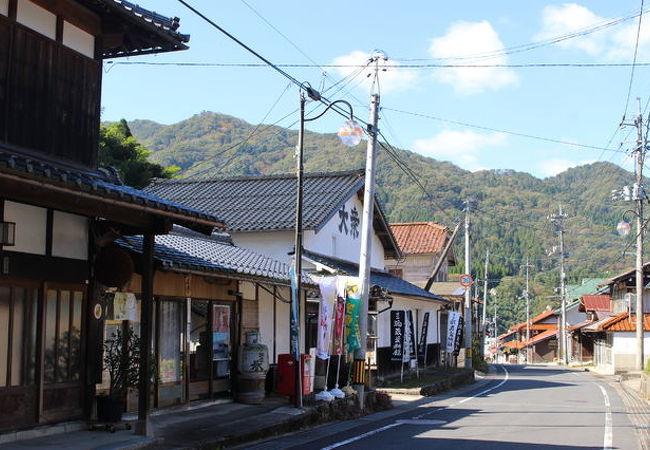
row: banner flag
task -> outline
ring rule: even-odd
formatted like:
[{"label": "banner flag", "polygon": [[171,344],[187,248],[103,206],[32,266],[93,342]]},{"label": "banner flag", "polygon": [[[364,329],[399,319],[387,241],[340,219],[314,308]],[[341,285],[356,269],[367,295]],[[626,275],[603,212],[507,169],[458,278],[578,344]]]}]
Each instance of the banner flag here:
[{"label": "banner flag", "polygon": [[345,309],[345,297],[337,296],[336,309],[335,315],[334,338],[334,353],[337,355],[341,355],[343,352],[343,343],[344,339],[343,333],[344,329]]},{"label": "banner flag", "polygon": [[412,310],[408,310],[407,313],[408,322],[407,341],[407,349],[408,351],[405,358],[405,362],[409,361],[416,358],[416,334],[414,328],[414,323]]},{"label": "banner flag", "polygon": [[298,361],[300,356],[299,337],[298,331],[299,329],[298,304],[299,300],[297,282],[297,275],[295,269],[295,265],[292,265],[289,271],[289,277],[291,281],[291,303],[290,326],[290,352],[296,361]]},{"label": "banner flag", "polygon": [[332,310],[337,298],[337,290],[336,283],[337,281],[335,277],[321,277],[318,281],[321,296],[320,301],[318,324],[318,330],[316,356],[321,359],[328,359],[331,341],[332,329]]},{"label": "banner flag", "polygon": [[361,348],[359,322],[359,313],[361,300],[360,295],[360,287],[356,279],[349,279],[351,280],[345,283],[346,302],[345,321],[345,333],[347,345],[347,351],[350,352]]},{"label": "banner flag", "polygon": [[395,310],[390,310],[391,338],[391,361],[398,362],[403,362],[403,354],[405,315],[405,311]]},{"label": "banner flag", "polygon": [[452,311],[448,313],[448,319],[447,336],[445,350],[449,353],[453,353],[455,349],[455,345],[456,337],[457,332],[460,318],[460,313]]},{"label": "banner flag", "polygon": [[418,356],[424,356],[426,350],[428,333],[428,328],[429,322],[430,312],[425,312],[423,318],[419,344],[418,345]]}]

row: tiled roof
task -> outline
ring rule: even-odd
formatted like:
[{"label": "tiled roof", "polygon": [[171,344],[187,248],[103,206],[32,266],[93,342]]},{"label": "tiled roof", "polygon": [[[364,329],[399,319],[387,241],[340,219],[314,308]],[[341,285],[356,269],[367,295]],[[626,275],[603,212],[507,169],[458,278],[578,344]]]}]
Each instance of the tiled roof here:
[{"label": "tiled roof", "polygon": [[[433,282],[431,286],[430,291],[437,295],[449,297],[464,297],[465,289],[456,281],[447,281],[445,282]],[[422,282],[423,286],[426,285],[426,282]]]},{"label": "tiled roof", "polygon": [[531,338],[530,340],[523,343],[525,347],[537,344],[538,343],[551,338],[557,335],[558,333],[558,329],[552,329],[545,331]]},{"label": "tiled roof", "polygon": [[[163,268],[170,270],[178,269],[193,270],[209,273],[219,273],[269,279],[269,280],[284,283],[289,283],[288,272],[290,268],[287,264],[249,250],[225,243],[218,238],[203,237],[175,231],[171,234],[165,235],[159,235],[155,237],[154,258],[161,263]],[[142,236],[127,236],[115,242],[129,250],[142,253]],[[309,277],[303,275],[303,282],[310,284],[314,284]]]},{"label": "tiled roof", "polygon": [[[296,185],[296,176],[292,174],[236,177],[217,179],[184,179],[164,180],[156,179],[145,191],[222,217],[227,222],[229,231],[260,231],[291,230],[295,229]],[[306,173],[304,177],[303,218],[303,229],[319,230],[334,216],[350,197],[357,194],[364,186],[364,173],[361,169],[352,171],[320,173]],[[376,231],[383,243],[387,254],[400,254],[397,245],[379,205],[375,202],[374,222]]]},{"label": "tiled roof", "polygon": [[516,349],[520,349],[524,347],[524,343],[523,342],[515,341],[508,341],[503,344],[503,347]]},{"label": "tiled roof", "polygon": [[568,300],[572,300],[577,299],[584,295],[596,294],[599,290],[598,286],[607,279],[603,278],[583,278],[581,284],[571,285],[567,286],[566,291]]},{"label": "tiled roof", "polygon": [[516,332],[516,330],[510,329],[509,331],[497,337],[498,340],[501,340],[505,339],[505,338],[515,334]]},{"label": "tiled roof", "polygon": [[[631,319],[628,313],[624,313],[608,319],[601,323],[599,328],[603,331],[620,332],[636,332],[636,315],[633,313]],[[643,316],[643,331],[650,331],[650,314],[646,313]]]},{"label": "tiled roof", "polygon": [[143,210],[149,210],[150,214],[171,217],[173,222],[192,228],[194,221],[214,227],[224,226],[223,222],[215,216],[122,184],[119,178],[110,176],[108,171],[98,171],[86,170],[51,161],[32,155],[26,155],[11,151],[0,146],[0,178],[6,178],[19,183],[38,183],[42,188],[56,190],[61,187],[76,196],[107,203],[117,201],[138,206]]},{"label": "tiled roof", "polygon": [[589,311],[611,311],[611,295],[582,295],[582,301],[583,309]]},{"label": "tiled roof", "polygon": [[[376,270],[372,270],[370,276],[370,281],[373,286],[379,286],[386,289],[391,294],[398,295],[415,296],[447,303],[449,300],[426,291],[419,287],[389,273]],[[326,266],[337,270],[340,274],[345,275],[357,276],[359,269],[358,265],[337,259],[332,258],[309,251],[305,250],[303,254],[306,258],[310,259]]]},{"label": "tiled roof", "polygon": [[[630,269],[617,275],[600,283],[599,286],[601,287],[613,284],[626,278],[630,278],[635,276],[636,269]],[[643,263],[643,271],[646,275],[650,269],[650,262]]]},{"label": "tiled roof", "polygon": [[[534,324],[541,321],[546,319],[556,314],[555,311],[551,310],[545,310],[545,311],[531,319],[531,324]],[[524,320],[524,322],[513,325],[510,329],[511,330],[516,331],[526,327],[526,323]]]},{"label": "tiled roof", "polygon": [[443,249],[447,240],[451,233],[448,227],[434,222],[416,222],[412,223],[394,223],[390,225],[392,231],[402,252],[407,254],[440,253]]},{"label": "tiled roof", "polygon": [[584,321],[574,325],[567,328],[569,332],[570,331],[573,331],[581,329],[593,323],[594,322],[590,320],[586,320]]},{"label": "tiled roof", "polygon": [[[102,15],[105,21],[116,27],[117,22],[125,33],[118,47],[104,48],[103,57],[108,58],[133,55],[137,54],[154,53],[179,50],[184,50],[188,48],[186,44],[189,40],[189,35],[182,34],[177,31],[179,27],[179,21],[178,17],[170,18],[140,7],[136,4],[123,0],[78,0],[92,10]],[[136,38],[132,40],[128,32],[135,32]]]}]

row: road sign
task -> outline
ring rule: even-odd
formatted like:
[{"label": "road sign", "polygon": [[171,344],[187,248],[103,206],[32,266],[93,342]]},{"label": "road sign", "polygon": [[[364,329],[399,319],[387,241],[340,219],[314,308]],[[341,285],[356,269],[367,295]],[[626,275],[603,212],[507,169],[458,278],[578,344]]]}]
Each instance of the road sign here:
[{"label": "road sign", "polygon": [[460,283],[461,286],[466,288],[471,286],[474,282],[473,278],[468,274],[462,274],[459,279]]}]

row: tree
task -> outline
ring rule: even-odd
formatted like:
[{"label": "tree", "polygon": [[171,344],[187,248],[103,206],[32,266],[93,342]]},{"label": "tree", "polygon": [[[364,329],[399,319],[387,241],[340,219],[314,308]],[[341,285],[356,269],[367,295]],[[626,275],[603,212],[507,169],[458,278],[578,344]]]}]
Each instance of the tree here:
[{"label": "tree", "polygon": [[119,121],[100,128],[99,150],[99,167],[114,167],[117,171],[125,184],[139,189],[148,185],[152,178],[172,178],[179,169],[177,166],[165,167],[148,161],[149,151],[134,138],[125,119]]}]

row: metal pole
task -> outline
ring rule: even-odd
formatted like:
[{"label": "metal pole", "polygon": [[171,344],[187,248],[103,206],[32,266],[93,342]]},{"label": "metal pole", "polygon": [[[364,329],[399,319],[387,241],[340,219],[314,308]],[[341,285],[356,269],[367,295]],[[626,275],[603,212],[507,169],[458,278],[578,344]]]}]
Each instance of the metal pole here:
[{"label": "metal pole", "polygon": [[632,191],[638,192],[635,199],[637,210],[636,262],[636,321],[635,325],[636,331],[636,351],[635,370],[642,371],[644,367],[643,355],[644,349],[643,314],[643,289],[644,285],[643,262],[643,201],[645,196],[642,185],[643,181],[642,173],[643,171],[643,162],[645,150],[642,127],[642,116],[639,104],[639,113],[635,121],[635,125],[637,129],[636,169],[636,189]]},{"label": "metal pole", "polygon": [[295,238],[294,249],[295,255],[295,269],[296,289],[297,295],[292,295],[291,300],[293,304],[290,312],[291,330],[291,353],[298,356],[295,362],[295,406],[301,409],[303,405],[302,392],[302,372],[300,352],[300,333],[301,329],[300,322],[300,302],[302,286],[302,281],[301,277],[302,269],[303,216],[303,181],[304,169],[303,160],[304,138],[305,108],[305,98],[304,93],[300,90],[300,118],[298,134],[298,143],[296,149],[296,172],[297,176],[296,195]]},{"label": "metal pole", "polygon": [[[471,301],[471,289],[467,288],[465,292],[465,349],[465,368],[472,368],[472,332]],[[470,242],[470,200],[466,199],[465,230],[465,273],[471,275]]]}]

